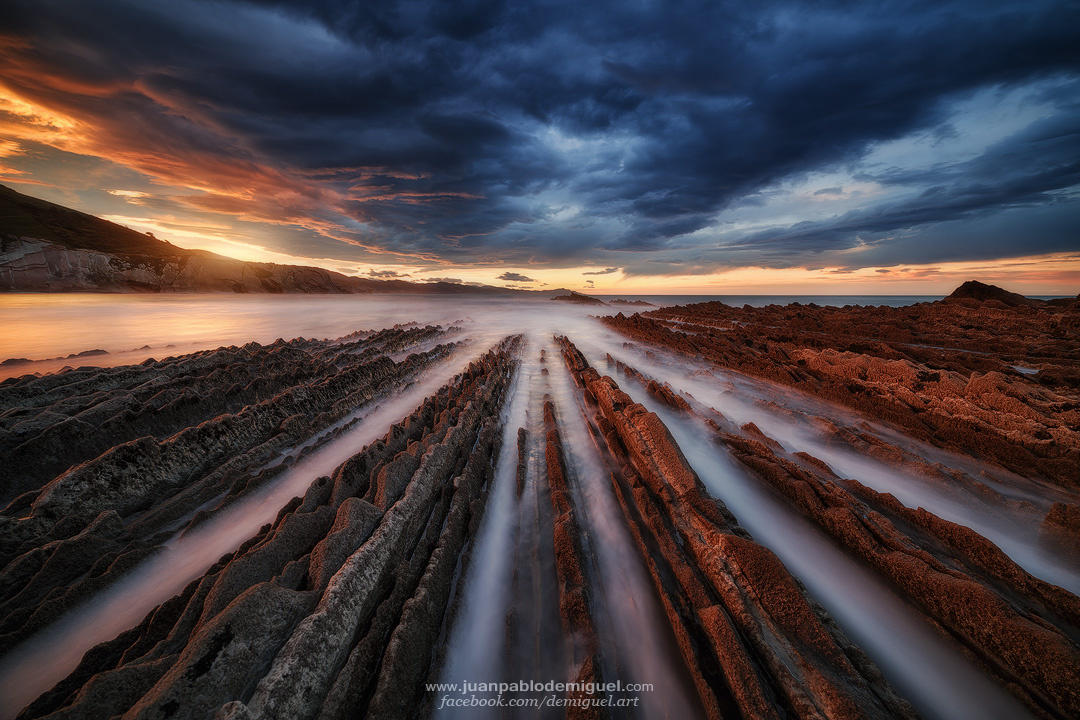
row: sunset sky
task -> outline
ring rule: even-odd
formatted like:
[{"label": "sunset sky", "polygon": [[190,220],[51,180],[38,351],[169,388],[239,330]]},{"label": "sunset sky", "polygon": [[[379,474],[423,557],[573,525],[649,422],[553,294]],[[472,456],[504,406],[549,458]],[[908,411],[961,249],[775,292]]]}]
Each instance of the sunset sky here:
[{"label": "sunset sky", "polygon": [[521,3],[492,0],[384,2],[65,2],[8,0],[0,6],[0,184],[112,220],[175,243],[249,260],[312,264],[355,275],[623,293],[939,294],[972,277],[1030,294],[1077,294],[1080,284],[1080,12],[1068,2],[1013,2],[703,3],[618,1]]}]

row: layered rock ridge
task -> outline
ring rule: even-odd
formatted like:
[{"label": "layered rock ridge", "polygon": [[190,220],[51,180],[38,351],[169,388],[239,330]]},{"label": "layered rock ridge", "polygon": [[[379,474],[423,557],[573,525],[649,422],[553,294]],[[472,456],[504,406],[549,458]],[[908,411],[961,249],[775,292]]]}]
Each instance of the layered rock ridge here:
[{"label": "layered rock ridge", "polygon": [[999,289],[965,288],[944,301],[897,307],[791,305],[737,308],[714,302],[664,308],[644,313],[601,318],[606,325],[631,338],[768,381],[784,384],[896,425],[915,437],[943,448],[987,459],[1026,477],[1043,478],[1066,487],[1080,486],[1080,319],[1080,300],[1032,301]]},{"label": "layered rock ridge", "polygon": [[662,421],[620,390],[616,381],[595,371],[568,338],[557,337],[563,358],[585,400],[592,437],[607,458],[612,486],[682,656],[706,717],[817,717],[821,718],[914,717],[914,711],[890,689],[868,659],[845,637],[823,610],[807,599],[801,586],[770,551],[752,540],[723,504],[709,496]]},{"label": "layered rock ridge", "polygon": [[281,509],[276,518],[171,599],[154,609],[136,627],[90,650],[73,673],[22,711],[21,718],[123,717],[128,718],[294,718],[411,717],[424,705],[423,683],[436,672],[437,648],[452,616],[450,599],[468,561],[471,539],[480,523],[500,441],[500,416],[517,362],[520,336],[512,336],[482,356],[378,440],[366,446]]},{"label": "layered rock ridge", "polygon": [[[1067,719],[1077,712],[1076,688],[1080,682],[1080,647],[1077,643],[1080,598],[1025,571],[997,546],[968,527],[944,519],[922,508],[908,508],[892,495],[876,491],[853,478],[839,477],[824,461],[806,452],[792,452],[753,424],[738,426],[718,411],[608,355],[608,361],[631,382],[674,411],[698,419],[745,469],[772,489],[855,558],[881,575],[898,593],[920,609],[935,627],[992,677],[1024,703],[1036,717]],[[911,466],[922,462],[876,440],[875,449]],[[941,478],[954,483],[966,481],[961,474]],[[919,470],[933,470],[924,464]]]},{"label": "layered rock ridge", "polygon": [[[437,343],[444,331],[431,326],[363,333],[331,341],[299,340],[225,348],[119,368],[84,368],[42,377],[25,376],[0,383],[0,446],[4,454],[2,485],[9,502],[0,515],[0,641],[10,647],[116,580],[178,532],[193,527],[231,503],[272,481],[300,458],[340,435],[361,418],[363,411],[453,352],[454,343]],[[391,356],[423,343],[434,346],[395,361]]]}]

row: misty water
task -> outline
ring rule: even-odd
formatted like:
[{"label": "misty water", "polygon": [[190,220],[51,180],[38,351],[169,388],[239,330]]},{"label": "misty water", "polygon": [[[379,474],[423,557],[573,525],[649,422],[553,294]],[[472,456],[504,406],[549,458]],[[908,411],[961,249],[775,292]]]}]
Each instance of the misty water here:
[{"label": "misty water", "polygon": [[[639,384],[623,379],[620,386],[635,400],[660,416],[710,493],[724,502],[753,537],[769,547],[839,622],[852,639],[870,655],[902,695],[922,710],[928,718],[1005,719],[1027,717],[1027,710],[945,642],[922,616],[877,576],[844,553],[826,535],[787,506],[785,501],[744,472],[730,456],[709,439],[705,427],[683,418],[647,394]],[[601,368],[598,357],[589,361]]]},{"label": "misty water", "polygon": [[[486,322],[494,318],[499,328],[513,327],[515,315],[549,315],[556,309],[550,300],[493,299],[470,295],[350,295],[110,294],[72,293],[64,294],[0,293],[0,361],[22,358],[39,362],[0,367],[0,378],[31,372],[51,372],[66,366],[89,365],[108,366],[138,361],[149,356],[160,357],[252,341],[267,343],[276,339],[337,337],[362,328],[380,328],[399,323],[446,323],[480,314]],[[764,305],[796,301],[823,304],[878,304],[901,305],[937,298],[906,296],[625,296],[619,297],[645,300],[659,306],[718,299],[733,305]],[[558,312],[576,316],[642,309],[631,307],[583,307],[559,303]],[[103,349],[107,354],[72,359],[65,356]]]},{"label": "misty water", "polygon": [[[509,333],[526,333],[522,358],[504,414],[504,435],[489,501],[460,593],[458,617],[449,636],[443,677],[447,682],[491,680],[513,649],[505,647],[504,621],[513,604],[515,559],[544,553],[528,519],[539,512],[535,462],[544,395],[553,397],[566,449],[568,480],[593,564],[584,570],[598,604],[596,622],[606,660],[605,677],[653,683],[658,691],[643,701],[671,709],[673,717],[691,717],[700,712],[640,559],[631,543],[599,454],[586,429],[581,401],[551,336],[568,335],[602,374],[611,374],[638,401],[660,414],[708,490],[725,503],[756,540],[773,550],[909,701],[930,718],[1023,718],[1026,713],[882,580],[791,509],[761,483],[741,471],[697,424],[652,402],[643,389],[605,365],[606,352],[714,407],[739,424],[752,421],[791,452],[803,450],[826,461],[839,473],[974,529],[993,541],[1029,572],[1076,592],[1080,587],[1078,563],[1038,535],[1036,518],[1059,492],[997,470],[984,477],[978,462],[922,446],[893,429],[866,422],[876,433],[944,465],[964,469],[1000,496],[1026,501],[1001,504],[966,486],[944,487],[834,447],[783,411],[792,410],[848,419],[852,414],[783,388],[634,347],[598,323],[592,315],[640,309],[459,296],[226,296],[0,295],[0,358],[61,359],[2,367],[6,376],[83,364],[114,365],[220,346],[295,337],[331,337],[403,323],[457,325],[461,348],[426,370],[403,391],[358,409],[344,431],[286,470],[256,494],[235,503],[193,531],[175,538],[121,580],[0,658],[0,717],[7,717],[72,671],[85,651],[127,629],[275,517],[280,507],[409,413],[464,366]],[[531,427],[529,492],[515,494],[517,427]],[[78,360],[65,356],[95,349],[109,353]],[[541,588],[547,567],[539,562],[532,580]],[[755,305],[795,299],[757,297]],[[832,304],[859,302],[844,296]]]}]

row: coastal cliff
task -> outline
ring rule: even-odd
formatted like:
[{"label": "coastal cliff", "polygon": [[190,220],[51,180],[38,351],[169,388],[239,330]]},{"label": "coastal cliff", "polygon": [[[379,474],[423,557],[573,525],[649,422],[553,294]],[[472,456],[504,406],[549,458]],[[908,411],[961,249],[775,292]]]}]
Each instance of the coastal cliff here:
[{"label": "coastal cliff", "polygon": [[181,248],[161,239],[85,213],[22,194],[0,185],[0,291],[19,292],[202,292],[343,294],[352,293],[478,294],[502,296],[547,297],[566,290],[539,291],[452,282],[413,282],[397,279],[384,280],[350,276],[317,267],[241,261],[206,251]]},{"label": "coastal cliff", "polygon": [[351,277],[314,267],[245,262],[222,257],[209,252],[175,249],[174,255],[119,255],[93,250],[73,248],[35,238],[4,236],[0,242],[0,290],[42,292],[74,291],[157,292],[175,291],[188,292],[351,293],[380,291],[380,282]]}]

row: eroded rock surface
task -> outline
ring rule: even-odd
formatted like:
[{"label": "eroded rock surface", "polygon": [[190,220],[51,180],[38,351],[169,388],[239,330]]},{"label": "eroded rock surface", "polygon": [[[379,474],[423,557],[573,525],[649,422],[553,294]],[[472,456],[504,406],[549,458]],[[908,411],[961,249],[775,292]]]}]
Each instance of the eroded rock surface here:
[{"label": "eroded rock surface", "polygon": [[431,672],[436,645],[446,626],[448,601],[483,511],[501,434],[498,418],[517,360],[519,337],[510,338],[488,352],[375,442],[368,445],[283,508],[274,522],[221,560],[180,594],[152,611],[137,627],[89,651],[76,671],[24,710],[20,718],[59,717],[191,718],[224,717],[294,718],[410,717],[423,700],[423,684]]},{"label": "eroded rock surface", "polygon": [[[876,570],[904,597],[916,605],[1002,685],[1027,704],[1036,717],[1069,718],[1078,711],[1075,689],[1080,683],[1080,650],[1075,641],[1080,613],[1080,598],[1023,570],[998,547],[968,527],[945,520],[924,509],[906,507],[892,495],[873,490],[856,480],[838,477],[825,462],[805,452],[790,452],[751,423],[738,427],[721,414],[667,388],[657,393],[658,383],[624,363],[613,361],[618,369],[671,408],[698,417],[732,456],[859,560]],[[877,439],[871,451],[894,457],[897,463],[915,463],[900,450]],[[834,428],[837,434],[850,431]],[[961,475],[948,480],[962,481]]]},{"label": "eroded rock surface", "polygon": [[[298,459],[330,442],[345,451],[303,480],[303,495],[272,504],[273,521],[212,548],[228,552],[188,584],[115,638],[91,648],[69,675],[22,710],[21,718],[280,718],[284,720],[430,716],[438,699],[424,683],[465,680],[591,682],[665,679],[643,710],[571,705],[519,717],[649,717],[670,700],[681,716],[717,718],[914,718],[917,712],[893,688],[889,656],[870,644],[881,670],[833,619],[835,597],[816,602],[770,548],[789,558],[756,518],[741,526],[699,458],[715,458],[847,564],[897,601],[973,673],[1016,697],[1034,717],[1062,719],[1078,715],[1080,600],[974,530],[925,508],[878,490],[896,486],[858,473],[878,468],[977,505],[980,513],[1028,519],[1042,548],[1080,548],[1080,507],[1069,470],[1077,452],[1076,311],[1071,303],[1027,301],[971,286],[947,301],[906,308],[732,308],[709,303],[602,320],[627,338],[507,337],[392,426],[382,404],[460,348],[442,328],[407,325],[338,338],[245,345],[110,369],[90,368],[0,382],[0,443],[6,507],[0,514],[0,643],[10,648],[154,556],[168,538],[198,539],[206,521],[258,501]],[[462,632],[491,634],[493,653],[472,676],[455,654]],[[385,433],[362,448],[341,434],[375,416],[366,439]],[[693,371],[681,376],[680,353],[695,358]],[[724,495],[740,513],[753,508],[736,495]],[[487,499],[493,487],[503,491],[493,515]],[[464,603],[478,603],[482,613],[461,612]],[[504,562],[496,576],[474,574]],[[682,453],[694,439],[709,446]]]},{"label": "eroded rock surface", "polygon": [[567,338],[558,338],[565,361],[592,410],[594,431],[611,459],[611,482],[646,566],[708,717],[911,717],[915,713],[883,682],[868,661],[821,611],[806,599],[801,587],[771,551],[753,541],[721,502],[710,498],[661,419],[627,396],[612,378],[599,375]]},{"label": "eroded rock surface", "polygon": [[294,459],[340,433],[350,415],[448,355],[454,343],[442,344],[395,361],[389,355],[441,338],[439,327],[384,330],[330,341],[301,340],[225,348],[131,366],[104,369],[92,368],[41,377],[29,376],[0,384],[0,447],[4,447],[3,486],[9,495],[24,489],[0,515],[0,642],[13,645],[132,568],[179,528],[198,523],[212,512],[267,482]]},{"label": "eroded rock surface", "polygon": [[791,305],[735,308],[716,302],[664,308],[628,317],[622,314],[601,319],[610,327],[630,337],[759,378],[789,385],[902,427],[907,433],[941,447],[985,458],[1025,476],[1045,478],[1074,489],[1080,482],[1080,315],[1080,301],[1051,302],[1031,301],[1004,291],[973,288],[942,301],[897,307]]}]

